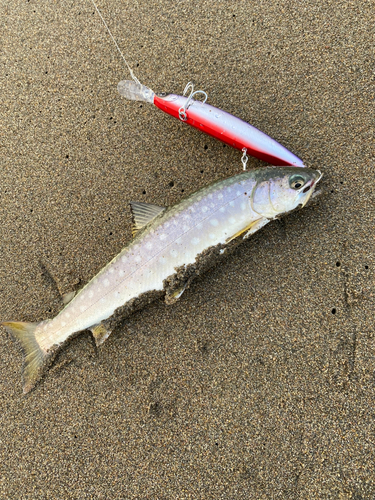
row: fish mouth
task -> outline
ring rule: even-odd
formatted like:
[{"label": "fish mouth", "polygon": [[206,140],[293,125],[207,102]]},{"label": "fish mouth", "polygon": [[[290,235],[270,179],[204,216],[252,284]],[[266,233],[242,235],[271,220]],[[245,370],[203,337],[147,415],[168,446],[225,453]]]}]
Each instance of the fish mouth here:
[{"label": "fish mouth", "polygon": [[316,179],[312,179],[302,190],[301,189],[302,193],[306,193],[310,191],[308,196],[306,198],[302,204],[300,204],[301,208],[304,208],[311,198],[312,197],[314,197],[314,193],[316,186],[323,176],[323,173],[318,170],[316,171],[319,173],[319,177],[315,180]]}]

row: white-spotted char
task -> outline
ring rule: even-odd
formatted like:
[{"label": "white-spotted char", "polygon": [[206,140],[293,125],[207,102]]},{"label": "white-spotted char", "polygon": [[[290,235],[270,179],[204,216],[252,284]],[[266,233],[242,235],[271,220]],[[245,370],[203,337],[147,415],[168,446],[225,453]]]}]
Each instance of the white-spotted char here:
[{"label": "white-spotted char", "polygon": [[[20,341],[25,352],[25,363],[23,372],[24,392],[30,391],[35,385],[59,348],[66,340],[85,329],[91,329],[99,346],[110,334],[104,323],[117,309],[148,292],[165,292],[165,279],[175,275],[176,269],[194,263],[199,256],[209,248],[220,245],[221,249],[233,239],[238,237],[245,238],[279,216],[307,203],[321,176],[319,171],[295,167],[270,167],[243,173],[215,183],[193,194],[176,205],[168,209],[144,203],[132,203],[134,223],[133,231],[134,239],[77,294],[55,318],[37,324],[18,322],[3,322],[4,326]],[[184,287],[174,293],[175,301],[184,292]]]}]

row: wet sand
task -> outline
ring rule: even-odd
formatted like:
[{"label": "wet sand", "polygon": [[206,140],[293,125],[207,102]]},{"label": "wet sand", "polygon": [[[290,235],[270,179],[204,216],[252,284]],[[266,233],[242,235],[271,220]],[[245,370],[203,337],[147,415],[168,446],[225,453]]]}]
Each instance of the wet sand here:
[{"label": "wet sand", "polygon": [[[190,79],[209,94],[209,103],[239,116],[278,140],[311,167],[324,170],[323,194],[315,204],[269,225],[236,249],[226,262],[195,281],[177,304],[168,307],[161,299],[121,323],[99,351],[87,332],[72,340],[34,391],[24,397],[21,382],[22,351],[1,327],[0,331],[0,498],[13,499],[310,499],[370,500],[375,497],[374,424],[375,391],[374,276],[374,78],[373,74],[374,14],[373,2],[239,2],[217,1],[157,2],[104,0],[98,5],[140,81],[155,90],[180,93]],[[132,199],[168,206],[210,182],[241,171],[241,154],[173,119],[150,105],[125,101],[116,93],[117,82],[129,75],[93,8],[88,1],[17,1],[1,2],[0,143],[1,150],[0,320],[38,321],[56,315],[62,306],[62,295],[87,283],[131,239],[131,218],[128,204]],[[250,157],[248,168],[265,165]]]}]

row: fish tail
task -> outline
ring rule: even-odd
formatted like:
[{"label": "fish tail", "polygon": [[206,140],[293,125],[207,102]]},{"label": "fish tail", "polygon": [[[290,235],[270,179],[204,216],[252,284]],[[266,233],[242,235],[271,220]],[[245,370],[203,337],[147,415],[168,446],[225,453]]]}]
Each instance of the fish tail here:
[{"label": "fish tail", "polygon": [[120,81],[117,87],[119,93],[124,97],[129,100],[142,101],[152,103],[154,102],[154,92],[150,89],[142,84],[138,84],[133,81],[129,80]]},{"label": "fish tail", "polygon": [[5,327],[10,334],[19,341],[25,355],[22,376],[23,374],[23,393],[25,394],[31,391],[43,374],[44,371],[51,361],[52,353],[42,349],[37,340],[35,334],[36,329],[40,323],[14,322],[2,322],[1,324]]}]

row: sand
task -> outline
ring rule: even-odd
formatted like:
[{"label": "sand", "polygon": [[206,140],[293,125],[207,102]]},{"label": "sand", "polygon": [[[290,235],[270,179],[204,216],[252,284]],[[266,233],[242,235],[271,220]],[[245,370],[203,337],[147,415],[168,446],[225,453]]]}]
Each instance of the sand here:
[{"label": "sand", "polygon": [[[368,1],[275,2],[101,0],[98,5],[140,81],[155,90],[180,93],[189,80],[208,93],[209,103],[241,117],[282,143],[309,166],[324,171],[324,194],[314,205],[269,225],[237,249],[225,262],[194,282],[178,303],[168,306],[160,299],[120,324],[99,351],[88,332],[80,335],[62,351],[44,380],[27,397],[22,394],[21,376],[22,356],[19,345],[0,328],[0,499],[315,499],[366,500],[375,498],[375,450],[374,215],[374,2]],[[130,200],[170,205],[210,182],[241,171],[240,153],[173,119],[150,105],[124,101],[116,92],[117,83],[129,74],[89,1],[1,1],[0,206],[0,320],[38,321],[55,315],[62,307],[61,295],[87,283],[131,238]],[[248,168],[265,165],[250,157]]]}]

